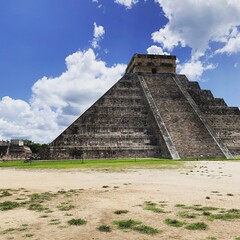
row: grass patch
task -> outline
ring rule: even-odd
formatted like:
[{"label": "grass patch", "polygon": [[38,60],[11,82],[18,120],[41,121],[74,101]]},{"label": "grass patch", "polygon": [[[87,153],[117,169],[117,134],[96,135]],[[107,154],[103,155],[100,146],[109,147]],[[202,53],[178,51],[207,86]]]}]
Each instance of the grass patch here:
[{"label": "grass patch", "polygon": [[136,225],[143,223],[141,222],[136,220],[128,219],[130,220],[125,220],[113,221],[114,226],[115,225],[117,225],[118,228],[121,229],[131,229]]},{"label": "grass patch", "polygon": [[97,230],[99,230],[101,232],[111,232],[112,230],[110,226],[106,225],[102,225],[98,227]]},{"label": "grass patch", "polygon": [[35,235],[33,234],[27,233],[29,234],[25,234],[25,237],[33,237]]},{"label": "grass patch", "polygon": [[180,217],[190,219],[196,218],[198,215],[196,213],[192,213],[188,211],[180,211],[177,215]]},{"label": "grass patch", "polygon": [[62,211],[68,211],[74,208],[74,206],[69,203],[62,203],[56,207],[58,208],[58,209]]},{"label": "grass patch", "polygon": [[40,212],[48,209],[46,208],[41,204],[39,203],[33,203],[29,205],[28,210],[30,210]]},{"label": "grass patch", "polygon": [[9,228],[4,230],[0,232],[0,234],[4,234],[2,235],[10,233],[14,231],[24,231],[29,230],[25,227],[20,227],[22,228]]},{"label": "grass patch", "polygon": [[7,190],[0,190],[0,196],[1,198],[11,196],[13,195]]},{"label": "grass patch", "polygon": [[85,220],[80,218],[78,219],[72,219],[68,221],[68,224],[71,225],[77,226],[86,224],[88,222]]},{"label": "grass patch", "polygon": [[205,206],[199,205],[187,206],[183,204],[178,204],[174,206],[177,207],[185,209],[191,209],[197,211],[215,211],[219,210],[219,208],[211,206]]},{"label": "grass patch", "polygon": [[114,213],[118,215],[125,214],[129,212],[128,210],[116,210]]},{"label": "grass patch", "polygon": [[78,168],[93,168],[91,167],[98,168],[110,168],[113,170],[117,168],[139,167],[155,169],[157,168],[160,169],[173,169],[181,167],[184,165],[184,161],[179,161],[167,159],[149,158],[140,158],[138,159],[116,159],[94,160],[73,160],[51,161],[34,161],[30,164],[27,164],[22,161],[7,161],[0,163],[0,168],[5,168],[10,167],[14,168],[37,169],[42,169],[51,168],[55,169]]},{"label": "grass patch", "polygon": [[144,207],[144,210],[148,210],[156,213],[167,213],[161,208],[159,208],[155,206],[151,205],[148,205]]},{"label": "grass patch", "polygon": [[156,229],[145,225],[140,225],[138,226],[134,226],[132,229],[141,233],[147,234],[150,235],[154,235],[160,232]]},{"label": "grass patch", "polygon": [[17,202],[7,201],[3,202],[1,202],[0,205],[0,209],[1,211],[5,211],[13,209],[21,206],[21,204]]},{"label": "grass patch", "polygon": [[37,194],[39,193],[35,193],[31,195],[30,194],[30,198],[29,202],[33,202],[42,203],[45,201],[50,201],[54,196],[55,198],[56,194],[54,194],[47,192],[43,192],[45,193]]},{"label": "grass patch", "polygon": [[196,223],[188,224],[185,228],[189,230],[205,230],[209,227],[208,226],[206,223],[202,222],[198,222]]},{"label": "grass patch", "polygon": [[18,229],[16,228],[9,228],[7,229],[6,229],[0,232],[0,234],[4,234],[2,235],[7,234],[16,230]]},{"label": "grass patch", "polygon": [[216,219],[228,221],[229,220],[240,219],[240,210],[238,209],[230,209],[226,211],[221,213],[215,214],[211,214],[209,215],[209,219],[213,220]]},{"label": "grass patch", "polygon": [[185,223],[185,222],[180,221],[175,219],[168,219],[170,218],[164,220],[165,225],[166,224],[173,227],[181,227],[186,224]]}]

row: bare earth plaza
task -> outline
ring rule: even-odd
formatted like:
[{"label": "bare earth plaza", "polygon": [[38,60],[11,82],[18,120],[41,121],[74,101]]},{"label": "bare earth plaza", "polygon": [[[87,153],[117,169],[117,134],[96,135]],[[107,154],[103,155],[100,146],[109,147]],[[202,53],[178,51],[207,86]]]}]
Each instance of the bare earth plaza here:
[{"label": "bare earth plaza", "polygon": [[123,77],[95,103],[55,139],[47,147],[41,155],[41,160],[35,160],[24,163],[21,159],[30,155],[29,149],[23,146],[22,141],[3,142],[0,147],[1,153],[0,170],[0,239],[73,239],[117,239],[138,240],[153,239],[214,240],[218,239],[235,240],[240,239],[240,112],[238,107],[229,107],[223,99],[214,97],[210,90],[202,90],[197,82],[190,82],[185,75],[176,74],[176,56],[135,54],[129,64]]}]

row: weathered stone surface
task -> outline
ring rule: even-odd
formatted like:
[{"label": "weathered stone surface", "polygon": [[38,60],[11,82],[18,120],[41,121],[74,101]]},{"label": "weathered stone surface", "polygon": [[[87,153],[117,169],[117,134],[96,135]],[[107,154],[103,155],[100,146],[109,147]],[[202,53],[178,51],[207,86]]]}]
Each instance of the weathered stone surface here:
[{"label": "weathered stone surface", "polygon": [[227,106],[223,99],[214,98],[210,90],[202,90],[197,82],[189,82],[185,75],[176,75],[175,56],[143,55],[135,54],[128,67],[124,76],[105,94],[48,146],[42,157],[46,159],[77,159],[118,158],[161,157],[177,159],[181,158],[220,157],[229,158],[240,155],[240,112],[238,108],[232,108]]},{"label": "weathered stone surface", "polygon": [[8,141],[0,141],[0,160],[9,160],[24,159],[31,155],[32,153],[30,148],[25,146],[24,147],[24,142],[21,140],[11,140],[10,142]]}]

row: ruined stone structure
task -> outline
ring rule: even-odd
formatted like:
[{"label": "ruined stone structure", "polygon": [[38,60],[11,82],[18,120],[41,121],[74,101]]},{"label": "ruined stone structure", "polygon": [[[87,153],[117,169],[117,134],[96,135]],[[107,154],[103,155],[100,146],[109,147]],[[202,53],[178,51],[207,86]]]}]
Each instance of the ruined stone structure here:
[{"label": "ruined stone structure", "polygon": [[11,140],[10,142],[8,141],[0,141],[0,160],[9,160],[24,159],[31,155],[32,153],[30,148],[26,146],[24,146],[24,141],[20,140]]},{"label": "ruined stone structure", "polygon": [[214,98],[210,90],[201,90],[197,82],[191,82],[183,75],[176,74],[176,57],[163,55],[147,55],[135,54],[127,67],[125,75],[95,103],[50,144],[43,155],[43,159],[78,159],[133,158],[159,157],[176,159],[185,158],[209,158],[214,157],[229,158],[240,156],[240,110],[236,107],[228,107],[222,98]]}]

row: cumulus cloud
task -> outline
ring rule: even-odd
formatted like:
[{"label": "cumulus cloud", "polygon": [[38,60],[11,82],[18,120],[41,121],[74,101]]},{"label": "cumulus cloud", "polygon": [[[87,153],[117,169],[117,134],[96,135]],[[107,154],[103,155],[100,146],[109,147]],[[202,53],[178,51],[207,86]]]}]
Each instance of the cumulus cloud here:
[{"label": "cumulus cloud", "polygon": [[46,143],[52,140],[90,106],[121,77],[127,65],[117,64],[110,67],[107,67],[105,62],[97,59],[95,53],[91,48],[86,51],[80,51],[73,53],[65,59],[67,69],[59,76],[54,78],[50,77],[44,77],[36,82],[32,88],[32,96],[29,103],[24,101],[5,96],[0,102],[0,137],[4,139],[17,138],[23,138],[30,139],[37,142]]},{"label": "cumulus cloud", "polygon": [[211,64],[203,64],[201,61],[197,60],[192,60],[190,61],[180,65],[178,65],[177,70],[178,70],[180,74],[184,74],[192,81],[196,81],[200,80],[201,77],[204,71],[215,69],[218,66]]},{"label": "cumulus cloud", "polygon": [[104,37],[105,32],[104,27],[100,25],[99,26],[95,23],[97,22],[94,22],[94,29],[93,38],[94,36],[92,43],[92,47],[95,48],[99,48],[99,45],[98,44],[100,40]]},{"label": "cumulus cloud", "polygon": [[180,1],[170,0],[155,0],[162,8],[166,17],[169,21],[164,28],[162,28],[152,34],[153,41],[161,44],[163,48],[172,51],[174,47],[180,46],[182,47],[187,46],[192,49],[192,57],[197,60],[210,48],[209,45],[212,42],[226,43],[225,49],[219,52],[232,52],[233,46],[237,46],[238,51],[240,50],[239,45],[239,37],[229,38],[229,36],[234,28],[240,25],[240,5],[238,0],[207,0],[209,1],[201,0],[184,0]]},{"label": "cumulus cloud", "polygon": [[150,54],[167,55],[169,55],[169,53],[165,52],[164,52],[162,48],[155,45],[150,46],[147,50],[147,53]]},{"label": "cumulus cloud", "polygon": [[140,1],[136,0],[115,0],[114,2],[121,5],[125,6],[127,9],[131,9],[133,6],[134,5]]},{"label": "cumulus cloud", "polygon": [[236,31],[238,30],[236,30],[235,29],[234,34],[231,34],[231,35],[228,40],[224,46],[224,47],[221,48],[215,51],[217,52],[214,53],[218,54],[222,54],[225,53],[229,55],[235,53],[240,52],[240,34],[239,32],[235,32]]}]

